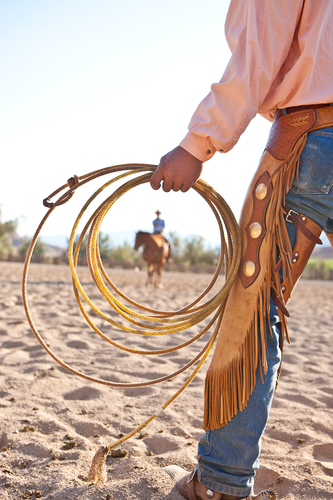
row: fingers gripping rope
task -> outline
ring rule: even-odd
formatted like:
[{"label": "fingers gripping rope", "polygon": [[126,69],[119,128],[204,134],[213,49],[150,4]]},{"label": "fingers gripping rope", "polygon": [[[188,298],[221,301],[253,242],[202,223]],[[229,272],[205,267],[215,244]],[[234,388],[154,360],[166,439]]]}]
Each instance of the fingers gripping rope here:
[{"label": "fingers gripping rope", "polygon": [[[140,387],[155,384],[176,376],[197,363],[188,379],[172,397],[147,420],[131,432],[111,445],[100,449],[95,456],[87,480],[96,483],[104,481],[105,460],[108,453],[114,448],[141,430],[165,410],[191,382],[205,361],[213,345],[218,333],[227,297],[238,270],[241,257],[241,245],[239,228],[231,210],[222,197],[210,186],[201,179],[194,184],[193,189],[208,203],[217,221],[220,231],[221,251],[216,270],[209,285],[192,303],[177,311],[159,311],[138,303],[119,290],[105,271],[99,252],[99,231],[104,218],[116,201],[135,187],[148,182],[156,166],[143,164],[126,164],[94,171],[81,177],[75,176],[69,179],[67,183],[52,193],[43,203],[49,209],[40,223],[32,240],[27,254],[23,272],[22,289],[24,307],[30,326],[36,337],[43,347],[54,360],[69,371],[87,380],[113,387]],[[31,258],[37,239],[46,221],[56,207],[69,201],[78,188],[94,179],[111,174],[115,175],[102,185],[88,200],[84,205],[76,219],[69,240],[68,257],[72,276],[75,298],[84,317],[93,330],[108,343],[121,350],[137,354],[148,355],[169,353],[191,344],[201,337],[211,328],[213,329],[210,339],[199,353],[179,370],[164,377],[139,383],[124,383],[114,382],[90,376],[70,366],[57,356],[47,345],[36,328],[28,305],[27,280]],[[112,340],[97,327],[84,308],[84,300],[99,317],[118,329],[138,335],[151,336],[161,336],[183,331],[209,318],[208,325],[203,328],[201,332],[189,340],[171,348],[151,350],[142,350],[130,348]],[[77,273],[77,264],[79,252],[84,238],[88,234],[87,249],[87,259],[90,272],[94,282],[107,302],[130,326],[126,326],[100,310],[90,299],[79,280]],[[107,188],[114,183],[127,177],[131,177],[103,201],[90,217],[79,237],[74,250],[74,242],[78,226],[91,203]],[[201,303],[215,283],[225,261],[226,275],[224,286],[212,297]],[[64,191],[54,203],[50,199]],[[116,299],[115,292],[121,299]],[[137,310],[130,309],[133,305]]]}]

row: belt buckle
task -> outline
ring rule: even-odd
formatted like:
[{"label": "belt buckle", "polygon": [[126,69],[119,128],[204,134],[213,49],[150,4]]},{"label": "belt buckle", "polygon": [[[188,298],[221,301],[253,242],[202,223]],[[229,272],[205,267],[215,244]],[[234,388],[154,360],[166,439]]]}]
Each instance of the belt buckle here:
[{"label": "belt buckle", "polygon": [[296,216],[299,216],[300,214],[293,210],[289,209],[289,211],[287,215],[286,216],[285,220],[289,222],[289,223],[293,223],[291,219],[290,221],[290,217],[293,212]]}]

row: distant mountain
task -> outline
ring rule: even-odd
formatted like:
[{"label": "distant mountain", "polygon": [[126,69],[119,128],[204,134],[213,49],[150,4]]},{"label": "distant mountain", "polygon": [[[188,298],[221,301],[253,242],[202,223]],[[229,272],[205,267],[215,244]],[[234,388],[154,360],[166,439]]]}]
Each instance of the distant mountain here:
[{"label": "distant mountain", "polygon": [[333,249],[331,246],[317,245],[314,250],[313,255],[312,253],[312,258],[327,260],[328,259],[333,259]]},{"label": "distant mountain", "polygon": [[[126,242],[130,245],[134,247],[135,235],[135,231],[118,231],[120,232],[109,233],[110,240],[112,245],[116,247],[121,246]],[[65,249],[68,245],[69,236],[61,235],[46,235],[41,237],[41,241],[47,245],[56,246]]]},{"label": "distant mountain", "polygon": [[68,237],[63,235],[50,235],[48,236],[41,236],[41,241],[46,244],[52,246],[58,247],[64,249],[66,249],[68,244]]},{"label": "distant mountain", "polygon": [[[45,245],[45,254],[46,258],[61,257],[65,248],[67,247],[67,238],[63,246],[63,240],[61,236],[59,237],[54,237],[54,242],[50,241],[45,241],[42,237],[41,239]],[[18,235],[16,231],[10,234],[10,235],[14,249],[17,251],[22,244],[25,240],[25,238]],[[62,244],[57,244],[58,242]],[[51,238],[52,241],[52,237]]]},{"label": "distant mountain", "polygon": [[20,247],[20,246],[24,240],[25,239],[18,235],[16,231],[15,231],[9,235],[12,241],[13,246],[16,248]]}]

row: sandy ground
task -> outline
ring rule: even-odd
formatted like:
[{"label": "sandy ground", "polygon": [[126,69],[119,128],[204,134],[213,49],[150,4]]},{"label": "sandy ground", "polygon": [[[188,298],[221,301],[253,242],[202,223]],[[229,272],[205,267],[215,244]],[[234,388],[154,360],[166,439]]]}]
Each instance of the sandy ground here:
[{"label": "sandy ground", "polygon": [[[121,445],[125,456],[107,459],[107,481],[103,486],[95,487],[80,478],[88,473],[92,457],[101,445],[108,445],[146,419],[171,397],[187,378],[186,372],[162,384],[139,388],[113,388],[85,380],[70,373],[56,363],[41,347],[30,328],[24,312],[21,295],[22,264],[0,262],[0,496],[1,500],[31,498],[97,500],[181,500],[173,482],[162,467],[174,463],[191,471],[196,462],[196,443],[202,431],[204,377],[209,360],[185,392],[142,432]],[[332,325],[333,282],[325,282],[301,280],[289,306],[291,317],[289,323],[292,345],[286,347],[281,378],[262,445],[261,465],[256,478],[256,492],[265,487],[275,487],[280,499],[297,500],[333,499],[333,342]],[[102,339],[88,326],[75,301],[68,266],[32,265],[29,275],[28,295],[32,316],[39,331],[50,348],[67,363],[89,375],[119,382],[135,382],[149,380],[172,373],[194,356],[203,344],[204,339],[180,351],[158,356],[141,356],[116,349]],[[196,298],[210,280],[208,275],[164,273],[162,289],[145,288],[145,272],[112,270],[110,276],[126,295],[146,305],[161,310],[176,310]],[[188,332],[160,337],[144,337],[120,331],[107,323],[93,312],[92,317],[98,327],[113,339],[132,347],[153,348],[178,344],[188,338]],[[81,281],[92,300],[117,321],[124,322],[102,299],[86,269],[80,270]],[[197,334],[203,326],[195,326],[192,331]]]}]

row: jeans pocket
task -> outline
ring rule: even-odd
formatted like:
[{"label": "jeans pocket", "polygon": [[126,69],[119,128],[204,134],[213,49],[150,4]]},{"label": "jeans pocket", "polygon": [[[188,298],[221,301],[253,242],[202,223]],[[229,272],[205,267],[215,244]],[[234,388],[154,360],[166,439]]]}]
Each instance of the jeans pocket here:
[{"label": "jeans pocket", "polygon": [[299,172],[298,178],[295,177],[291,190],[292,191],[299,194],[328,194],[333,184],[333,126],[326,129],[322,129],[309,133],[306,144],[300,157]]}]

